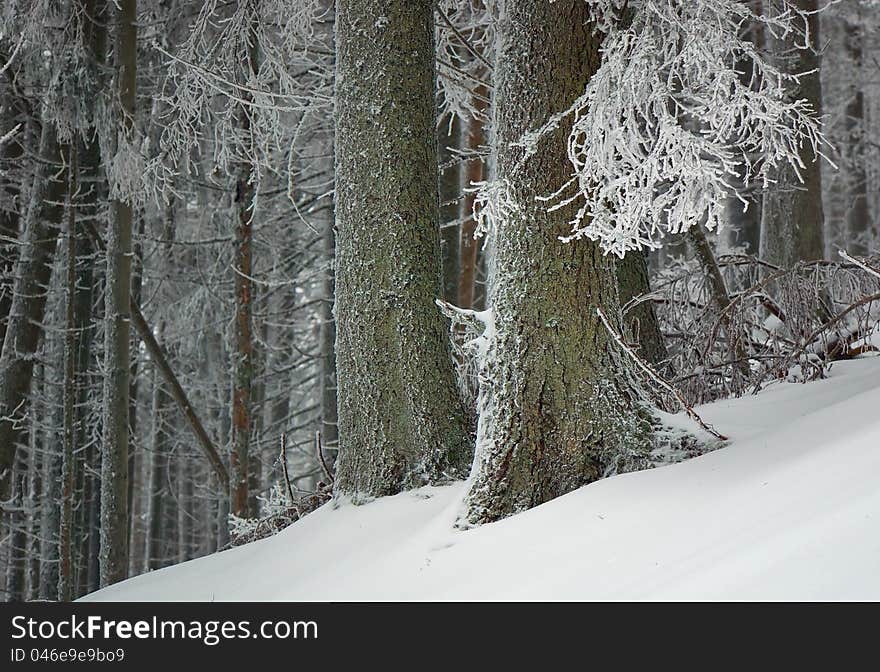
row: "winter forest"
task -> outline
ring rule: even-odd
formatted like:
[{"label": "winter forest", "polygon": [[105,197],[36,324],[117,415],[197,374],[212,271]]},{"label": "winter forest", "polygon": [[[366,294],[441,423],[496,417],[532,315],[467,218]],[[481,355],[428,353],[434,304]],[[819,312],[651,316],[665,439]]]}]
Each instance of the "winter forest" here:
[{"label": "winter forest", "polygon": [[712,422],[705,410],[787,386],[805,390],[824,383],[841,361],[873,358],[880,303],[880,1],[864,0],[0,0],[0,593],[5,601],[73,600],[123,580],[269,537],[309,521],[332,521],[334,506],[366,511],[385,498],[431,486],[462,484],[451,528],[466,536],[602,480],[689,461],[736,447],[738,425]]}]

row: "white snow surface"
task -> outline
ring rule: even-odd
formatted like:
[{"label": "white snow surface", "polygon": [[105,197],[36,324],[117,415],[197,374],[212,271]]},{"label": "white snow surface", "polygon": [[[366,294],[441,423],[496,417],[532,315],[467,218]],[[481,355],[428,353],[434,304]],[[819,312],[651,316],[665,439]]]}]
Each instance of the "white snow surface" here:
[{"label": "white snow surface", "polygon": [[779,383],[755,396],[715,403],[698,409],[702,416],[733,439],[726,448],[674,465],[605,479],[506,520],[469,530],[454,529],[466,485],[425,488],[359,506],[330,503],[271,538],[133,578],[87,596],[84,600],[300,601],[485,600],[879,600],[880,591],[880,356],[835,364],[828,379],[806,384]]}]

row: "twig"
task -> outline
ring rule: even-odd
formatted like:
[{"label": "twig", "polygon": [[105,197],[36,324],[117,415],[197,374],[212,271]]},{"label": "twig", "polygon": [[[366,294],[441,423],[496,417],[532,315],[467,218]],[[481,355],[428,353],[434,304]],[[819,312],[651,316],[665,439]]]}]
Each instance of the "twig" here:
[{"label": "twig", "polygon": [[334,478],[327,465],[323,456],[322,435],[320,430],[316,430],[316,438],[315,436],[317,456],[320,462],[322,469],[328,480],[328,485],[334,483]]},{"label": "twig", "polygon": [[295,500],[293,490],[289,476],[286,449],[286,434],[282,433],[280,439],[281,448],[280,453],[280,457],[282,464],[283,473],[288,493],[290,504],[294,506]]}]

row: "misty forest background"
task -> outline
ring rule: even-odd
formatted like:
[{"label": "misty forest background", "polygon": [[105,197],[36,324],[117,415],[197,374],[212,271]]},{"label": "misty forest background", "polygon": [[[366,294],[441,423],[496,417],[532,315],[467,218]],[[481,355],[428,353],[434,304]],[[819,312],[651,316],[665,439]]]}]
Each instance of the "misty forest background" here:
[{"label": "misty forest background", "polygon": [[[525,147],[517,140],[571,105],[598,70],[603,32],[653,29],[637,10],[615,1],[382,0],[0,0],[0,590],[5,600],[74,599],[110,583],[271,534],[339,494],[362,500],[469,474],[476,438],[479,457],[469,507],[471,524],[496,520],[604,476],[697,455],[725,439],[705,426],[703,440],[685,436],[638,453],[652,429],[639,403],[674,412],[725,397],[752,393],[773,380],[820,378],[830,362],[869,350],[880,287],[876,251],[880,205],[880,4],[860,1],[796,0],[788,35],[773,21],[731,18],[741,50],[720,46],[747,104],[807,101],[808,108],[754,107],[750,112],[822,120],[766,166],[746,111],[731,117],[745,154],[727,156],[726,193],[679,155],[652,194],[672,194],[666,205],[640,210],[624,190],[594,205],[595,222],[617,222],[609,212],[664,222],[641,233],[595,230],[566,243],[579,209],[565,200],[549,214],[543,201],[576,174],[585,193],[598,190],[595,165],[611,171],[620,152],[603,161],[565,141],[574,121],[566,117]],[[671,12],[701,11],[722,13],[736,4],[759,16],[781,16],[791,7],[771,0],[666,0]],[[798,77],[774,89],[758,58]],[[679,128],[699,136],[701,120],[682,103]],[[587,462],[571,459],[570,446],[586,435]],[[672,223],[678,201],[695,204],[681,216],[696,227]],[[666,26],[656,29],[670,49],[683,49]],[[562,361],[580,376],[574,384],[554,369]],[[714,49],[721,34],[690,36]],[[522,457],[532,444],[548,451],[539,458]],[[544,375],[545,388],[533,395],[530,381]],[[594,391],[575,399],[579,383]]]}]

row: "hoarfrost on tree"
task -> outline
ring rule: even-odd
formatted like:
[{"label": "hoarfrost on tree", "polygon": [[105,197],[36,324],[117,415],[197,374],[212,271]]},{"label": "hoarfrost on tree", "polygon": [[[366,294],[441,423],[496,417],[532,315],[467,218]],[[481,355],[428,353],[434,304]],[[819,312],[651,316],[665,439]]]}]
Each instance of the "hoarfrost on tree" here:
[{"label": "hoarfrost on tree", "polygon": [[[579,98],[521,139],[527,161],[543,138],[569,117],[574,118],[566,149],[572,168],[571,179],[544,199],[551,210],[575,202],[580,203],[566,241],[587,237],[600,243],[604,251],[622,256],[629,250],[660,247],[664,236],[701,224],[710,230],[722,227],[726,199],[737,196],[746,208],[747,201],[736,190],[742,172],[747,184],[758,182],[767,187],[776,168],[790,164],[799,178],[804,167],[797,150],[806,144],[818,160],[827,144],[820,119],[807,101],[790,99],[791,84],[807,73],[785,72],[742,36],[746,25],[756,22],[776,38],[794,33],[800,46],[809,44],[807,14],[787,4],[758,16],[747,4],[731,0],[645,0],[628,4],[620,0],[585,0],[595,7],[596,29],[605,34],[601,66]],[[490,207],[483,221],[505,212],[498,200],[503,191],[496,184],[486,184],[474,209]],[[747,81],[736,65],[748,60],[755,64]]]}]

